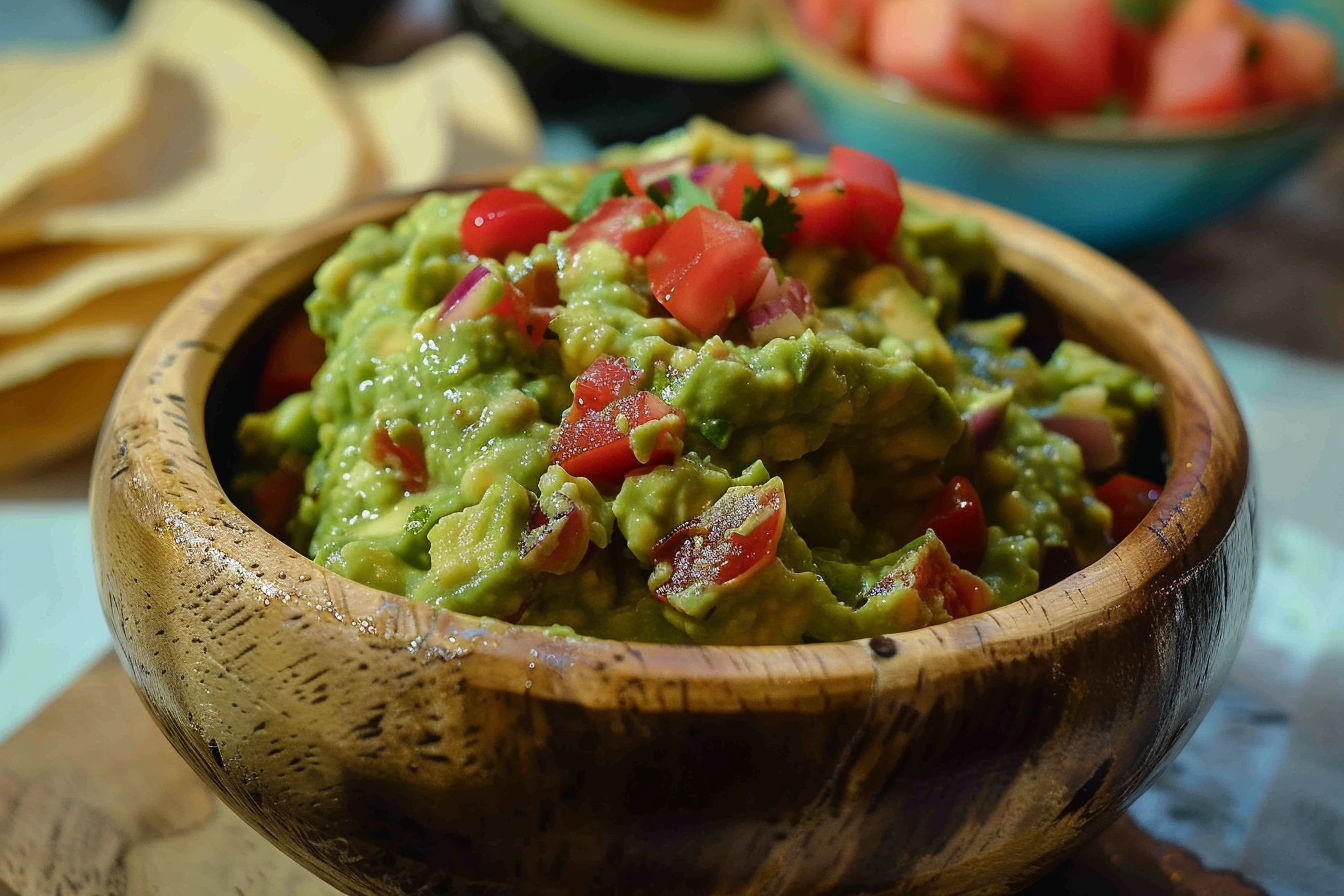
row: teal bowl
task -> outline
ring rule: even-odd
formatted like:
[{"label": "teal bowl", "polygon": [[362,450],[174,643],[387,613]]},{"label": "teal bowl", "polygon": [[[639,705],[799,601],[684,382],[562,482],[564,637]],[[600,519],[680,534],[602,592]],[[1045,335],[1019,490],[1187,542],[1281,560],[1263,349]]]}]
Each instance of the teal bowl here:
[{"label": "teal bowl", "polygon": [[[1076,118],[1041,127],[1020,124],[918,96],[902,84],[881,80],[854,63],[807,39],[797,29],[786,1],[766,3],[765,18],[778,58],[812,106],[831,139],[887,158],[907,177],[980,198],[1035,218],[1100,249],[1116,253],[1167,240],[1207,223],[1256,197],[1309,157],[1340,122],[1344,90],[1338,90],[1328,101],[1308,107],[1250,112],[1233,124],[1192,131],[1146,128],[1115,119]],[[1252,5],[1271,13],[1292,12],[1323,26],[1333,35],[1344,59],[1344,3],[1339,0],[1263,0]]]}]

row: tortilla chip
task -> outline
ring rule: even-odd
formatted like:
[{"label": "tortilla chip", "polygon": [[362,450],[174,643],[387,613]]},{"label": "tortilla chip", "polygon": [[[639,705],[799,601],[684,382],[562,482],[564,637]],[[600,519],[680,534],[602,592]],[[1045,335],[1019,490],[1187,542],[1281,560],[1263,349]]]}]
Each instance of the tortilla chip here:
[{"label": "tortilla chip", "polygon": [[215,254],[208,243],[181,241],[147,245],[109,246],[89,243],[57,244],[36,247],[0,256],[0,335],[34,331],[57,321],[96,299],[121,290],[199,269]]},{"label": "tortilla chip", "polygon": [[435,85],[424,68],[409,61],[394,66],[373,68],[345,67],[337,71],[340,85],[357,111],[379,168],[380,189],[399,192],[427,186],[443,178],[451,168],[453,144],[450,118],[442,114],[443,104],[434,92]]},{"label": "tortilla chip", "polygon": [[441,114],[449,122],[454,139],[453,171],[458,172],[479,168],[491,168],[521,164],[536,160],[540,146],[541,132],[538,118],[516,74],[506,61],[482,38],[471,34],[461,34],[424,48],[402,64],[421,70],[442,104]]},{"label": "tortilla chip", "polygon": [[118,41],[98,47],[68,51],[23,51],[0,54],[0,121],[10,136],[0,157],[0,210],[12,204],[44,178],[93,155],[134,120],[145,94],[145,61],[127,41]]},{"label": "tortilla chip", "polygon": [[22,470],[58,460],[90,444],[95,438],[128,358],[127,353],[85,360],[56,370],[44,377],[0,392],[0,478]]},{"label": "tortilla chip", "polygon": [[[267,9],[244,0],[137,0],[126,24],[126,37],[156,64],[161,77],[179,80],[177,104],[188,110],[195,101],[203,115],[135,129],[141,147],[153,147],[154,164],[141,172],[155,179],[113,199],[48,210],[39,228],[43,239],[113,241],[187,235],[236,240],[264,231],[292,225],[354,197],[359,174],[360,150],[329,72],[317,54]],[[194,163],[182,171],[158,172],[161,151],[181,156],[176,143],[201,141]],[[93,165],[99,174],[106,159]]]},{"label": "tortilla chip", "polygon": [[195,278],[194,270],[151,283],[142,283],[109,292],[60,320],[29,332],[0,336],[0,389],[8,389],[22,383],[46,377],[63,366],[85,359],[130,354],[145,330],[162,309]]}]

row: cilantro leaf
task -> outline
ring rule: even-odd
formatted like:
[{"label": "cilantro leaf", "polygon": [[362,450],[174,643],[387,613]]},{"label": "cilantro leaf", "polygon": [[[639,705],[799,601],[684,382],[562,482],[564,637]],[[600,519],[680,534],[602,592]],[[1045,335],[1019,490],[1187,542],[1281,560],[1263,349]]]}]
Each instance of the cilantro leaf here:
[{"label": "cilantro leaf", "polygon": [[792,201],[785,195],[773,192],[768,186],[745,187],[740,218],[746,221],[759,220],[762,227],[762,243],[768,253],[775,255],[787,249],[786,237],[796,230],[801,218]]},{"label": "cilantro leaf", "polygon": [[648,189],[649,197],[658,204],[667,208],[673,217],[680,217],[697,205],[703,205],[712,208],[716,207],[711,195],[683,174],[672,174],[669,179],[670,186],[665,196],[661,195],[655,198],[655,186]]},{"label": "cilantro leaf", "polygon": [[578,220],[588,216],[604,201],[609,198],[632,195],[621,170],[616,168],[608,168],[593,174],[575,208],[574,219]]}]

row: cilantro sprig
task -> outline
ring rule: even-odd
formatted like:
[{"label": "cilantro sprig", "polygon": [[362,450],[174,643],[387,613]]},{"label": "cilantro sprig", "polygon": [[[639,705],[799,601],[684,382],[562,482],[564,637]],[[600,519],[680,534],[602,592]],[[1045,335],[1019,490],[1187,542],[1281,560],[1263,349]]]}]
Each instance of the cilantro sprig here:
[{"label": "cilantro sprig", "polygon": [[758,187],[745,187],[740,218],[745,221],[760,220],[763,246],[773,256],[787,249],[787,237],[797,229],[801,217],[791,199],[763,185]]}]

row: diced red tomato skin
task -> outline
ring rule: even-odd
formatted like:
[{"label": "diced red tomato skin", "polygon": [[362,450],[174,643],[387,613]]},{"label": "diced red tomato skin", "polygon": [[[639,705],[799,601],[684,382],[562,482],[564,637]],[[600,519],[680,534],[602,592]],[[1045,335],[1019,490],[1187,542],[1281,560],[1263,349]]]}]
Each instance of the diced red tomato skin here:
[{"label": "diced red tomato skin", "polygon": [[725,163],[724,179],[709,191],[719,209],[736,218],[741,218],[746,189],[762,187],[763,183],[749,162],[742,159]]},{"label": "diced red tomato skin", "polygon": [[[552,441],[552,460],[573,476],[585,477],[597,483],[614,483],[641,466],[671,463],[679,453],[685,428],[685,414],[649,392],[638,393],[617,399],[601,411],[588,413],[575,420],[562,422]],[[671,418],[647,462],[640,462],[630,442],[629,432],[637,427],[664,418]],[[616,425],[617,417],[624,417],[629,425],[624,431]]]},{"label": "diced red tomato skin", "polygon": [[1029,117],[1041,119],[1062,113],[1084,113],[1093,111],[1115,88],[1115,56],[1117,36],[1117,23],[1109,0],[1006,0],[1008,6],[1004,35],[1011,46],[1019,104]]},{"label": "diced red tomato skin", "polygon": [[604,201],[590,214],[582,220],[565,240],[565,246],[575,252],[589,242],[597,240],[616,246],[632,258],[645,256],[669,226],[660,208],[645,196],[612,197]]},{"label": "diced red tomato skin", "polygon": [[959,475],[952,477],[926,508],[921,528],[931,528],[945,546],[954,563],[963,569],[975,571],[983,561],[987,547],[987,526],[982,503],[974,486],[966,477]]},{"label": "diced red tomato skin", "polygon": [[259,410],[269,410],[285,398],[310,388],[312,379],[325,360],[325,344],[321,337],[312,332],[306,313],[298,312],[280,327],[266,357],[258,386],[257,405]]},{"label": "diced red tomato skin", "polygon": [[523,563],[535,571],[555,574],[564,574],[577,568],[587,554],[590,546],[589,530],[591,515],[587,508],[566,499],[567,509],[554,518],[550,517],[539,501],[534,504],[532,514],[520,551]]},{"label": "diced red tomato skin", "polygon": [[[786,514],[785,493],[777,479],[760,486],[732,489],[703,513],[681,524],[657,542],[651,552],[655,562],[672,564],[672,575],[652,592],[655,598],[665,603],[678,592],[697,584],[726,585],[749,576],[774,561]],[[738,531],[750,518],[762,512],[766,515],[747,533]]]},{"label": "diced red tomato skin", "polygon": [[877,0],[796,0],[794,6],[800,29],[811,38],[830,45],[844,54],[861,59],[864,51],[864,36],[868,31],[870,18]]},{"label": "diced red tomato skin", "polygon": [[890,163],[876,156],[846,146],[833,146],[829,152],[827,173],[843,183],[855,242],[879,260],[888,258],[893,239],[898,229],[904,206],[897,173]]},{"label": "diced red tomato skin", "polygon": [[369,448],[369,457],[373,462],[397,471],[400,486],[407,492],[422,492],[428,487],[429,478],[424,451],[423,440],[418,429],[412,425],[398,427],[396,437],[384,426],[378,426],[373,431]]},{"label": "diced red tomato skin", "polygon": [[1122,472],[1115,474],[1095,490],[1095,496],[1111,510],[1112,518],[1110,533],[1112,540],[1117,542],[1136,528],[1155,503],[1161,492],[1160,486],[1141,477]]},{"label": "diced red tomato skin", "polygon": [[631,368],[625,359],[602,355],[597,358],[576,378],[573,389],[574,399],[566,419],[573,421],[586,414],[602,411],[618,399],[637,394],[643,373]]},{"label": "diced red tomato skin", "polygon": [[1245,108],[1252,96],[1252,82],[1247,64],[1249,39],[1245,31],[1232,24],[1220,24],[1206,30],[1186,29],[1164,33],[1156,43],[1151,60],[1149,88],[1140,112],[1143,117],[1176,123],[1221,118]]},{"label": "diced red tomato skin", "polygon": [[294,517],[304,485],[303,469],[283,462],[252,486],[251,496],[259,524],[267,531],[278,536],[282,536],[287,522]]},{"label": "diced red tomato skin", "polygon": [[1338,69],[1337,50],[1327,35],[1303,20],[1287,16],[1269,21],[1263,33],[1261,58],[1253,69],[1257,98],[1267,102],[1308,102],[1327,98],[1335,89]]},{"label": "diced red tomato skin", "polygon": [[988,47],[1000,39],[969,17],[959,4],[950,0],[881,0],[874,9],[866,43],[866,53],[871,66],[878,72],[904,79],[928,96],[983,109],[992,109],[1000,103],[1002,91],[988,68],[992,66],[984,57],[992,55]]},{"label": "diced red tomato skin", "polygon": [[676,319],[702,339],[719,332],[726,324],[749,304],[769,270],[771,263],[755,228],[716,209],[696,205],[675,221],[648,252],[646,264],[651,289],[658,300]]},{"label": "diced red tomato skin", "polygon": [[502,260],[512,252],[528,252],[536,245],[546,241],[551,232],[569,227],[571,222],[565,213],[534,192],[501,186],[486,189],[468,206],[462,222],[462,242],[464,250],[478,257]]},{"label": "diced red tomato skin", "polygon": [[854,241],[854,228],[843,183],[825,176],[797,180],[789,194],[800,217],[796,229],[786,237],[790,244],[800,249],[826,245],[851,246]]}]

